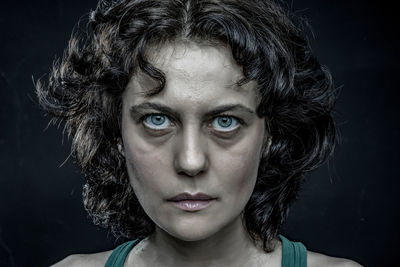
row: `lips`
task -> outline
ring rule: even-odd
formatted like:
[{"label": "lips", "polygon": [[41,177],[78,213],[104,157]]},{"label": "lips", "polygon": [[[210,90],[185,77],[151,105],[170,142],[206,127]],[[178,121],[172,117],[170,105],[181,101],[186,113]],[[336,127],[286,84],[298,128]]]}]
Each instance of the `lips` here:
[{"label": "lips", "polygon": [[215,198],[203,193],[198,193],[193,195],[189,193],[182,193],[178,195],[177,195],[170,199],[169,200],[169,201],[173,201],[175,202],[189,200],[196,201],[207,201],[215,199]]},{"label": "lips", "polygon": [[188,212],[197,212],[201,210],[205,209],[211,205],[213,205],[212,204],[216,198],[214,198],[206,194],[202,193],[191,194],[189,193],[182,193],[177,195],[172,198],[168,199],[169,202],[181,210]]}]

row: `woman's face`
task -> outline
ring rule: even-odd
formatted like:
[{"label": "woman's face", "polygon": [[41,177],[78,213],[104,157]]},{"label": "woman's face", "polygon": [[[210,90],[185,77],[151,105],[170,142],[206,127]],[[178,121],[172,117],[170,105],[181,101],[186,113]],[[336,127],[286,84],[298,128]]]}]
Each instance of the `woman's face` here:
[{"label": "woman's face", "polygon": [[[154,88],[158,84],[140,72],[133,76],[123,95],[122,128],[122,136],[126,161],[130,182],[138,199],[146,213],[160,229],[181,240],[190,241],[202,240],[219,232],[236,220],[240,220],[240,216],[254,189],[264,136],[264,120],[256,115],[257,100],[256,87],[254,81],[240,87],[235,83],[243,77],[242,68],[236,64],[228,48],[200,45],[193,43],[166,44],[153,53],[151,63],[166,75],[166,87],[159,93],[149,98],[141,94]],[[200,193],[208,195],[212,200],[171,201],[171,198],[183,193],[195,194]]]}]

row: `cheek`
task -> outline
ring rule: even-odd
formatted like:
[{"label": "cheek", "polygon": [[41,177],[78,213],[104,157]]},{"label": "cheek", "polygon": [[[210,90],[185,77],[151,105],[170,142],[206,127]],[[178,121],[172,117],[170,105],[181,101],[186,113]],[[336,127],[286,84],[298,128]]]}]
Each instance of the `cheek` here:
[{"label": "cheek", "polygon": [[[139,200],[142,198],[146,198],[152,195],[152,193],[159,193],[168,179],[168,173],[165,166],[168,166],[169,162],[167,162],[170,157],[165,149],[157,148],[148,144],[137,135],[133,134],[127,136],[123,135],[125,155],[128,173],[131,184]],[[130,132],[134,134],[134,131]]]},{"label": "cheek", "polygon": [[241,151],[241,153],[231,154],[219,165],[221,169],[227,170],[225,174],[220,176],[227,180],[221,181],[223,184],[223,188],[229,189],[229,193],[234,196],[236,192],[236,197],[246,195],[252,192],[255,184],[258,167],[258,160],[257,153],[244,151]]},{"label": "cheek", "polygon": [[157,151],[157,153],[152,152],[144,153],[139,150],[137,150],[130,148],[128,153],[126,153],[126,158],[129,171],[130,177],[131,182],[136,183],[141,186],[146,185],[149,189],[157,188],[159,183],[163,181],[167,180],[166,173],[162,171],[165,163],[161,151]]},{"label": "cheek", "polygon": [[249,198],[253,191],[257,176],[258,169],[261,151],[262,141],[264,132],[261,126],[256,128],[243,140],[231,149],[223,156],[219,158],[218,163],[219,177],[224,177],[220,181],[222,188],[230,189],[225,192],[233,197],[245,199]]}]

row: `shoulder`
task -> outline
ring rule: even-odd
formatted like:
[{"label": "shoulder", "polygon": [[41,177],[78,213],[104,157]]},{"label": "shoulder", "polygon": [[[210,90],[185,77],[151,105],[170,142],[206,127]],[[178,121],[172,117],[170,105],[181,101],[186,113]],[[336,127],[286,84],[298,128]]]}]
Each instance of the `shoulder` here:
[{"label": "shoulder", "polygon": [[307,251],[307,266],[310,267],[326,266],[327,267],[361,267],[363,266],[359,264],[354,261],[348,259],[333,257],[328,256],[323,254],[317,253],[311,251]]},{"label": "shoulder", "polygon": [[87,267],[91,267],[104,266],[108,258],[111,254],[112,250],[108,251],[102,252],[99,253],[89,254],[74,254],[69,256],[58,262],[51,266],[53,267],[67,267],[65,266],[79,267],[83,266]]}]

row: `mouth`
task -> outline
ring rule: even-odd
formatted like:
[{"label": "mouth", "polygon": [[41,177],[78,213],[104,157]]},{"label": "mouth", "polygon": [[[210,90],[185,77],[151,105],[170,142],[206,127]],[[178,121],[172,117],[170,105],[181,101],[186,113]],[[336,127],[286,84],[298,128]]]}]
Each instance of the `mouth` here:
[{"label": "mouth", "polygon": [[217,199],[203,193],[191,194],[187,193],[183,193],[177,195],[172,198],[168,199],[169,202],[172,202],[173,205],[180,209],[187,211],[198,211],[206,208],[210,205],[212,201]]}]

